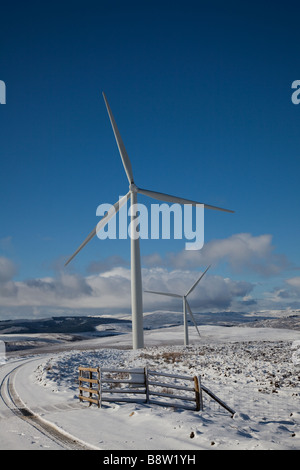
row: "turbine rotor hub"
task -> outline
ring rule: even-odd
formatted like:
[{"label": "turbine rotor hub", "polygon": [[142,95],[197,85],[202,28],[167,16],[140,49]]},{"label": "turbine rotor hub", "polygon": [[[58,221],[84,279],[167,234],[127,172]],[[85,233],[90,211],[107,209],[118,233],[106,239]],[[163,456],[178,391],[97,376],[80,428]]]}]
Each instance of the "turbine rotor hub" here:
[{"label": "turbine rotor hub", "polygon": [[136,193],[138,192],[138,190],[137,186],[133,183],[132,182],[129,186],[130,191]]}]

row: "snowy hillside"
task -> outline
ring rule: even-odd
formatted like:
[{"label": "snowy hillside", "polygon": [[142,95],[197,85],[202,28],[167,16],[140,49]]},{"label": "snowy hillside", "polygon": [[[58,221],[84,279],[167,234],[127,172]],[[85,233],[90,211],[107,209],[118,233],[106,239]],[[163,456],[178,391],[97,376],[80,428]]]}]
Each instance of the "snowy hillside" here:
[{"label": "snowy hillside", "polygon": [[[98,449],[109,450],[136,450],[185,449],[194,451],[204,449],[300,449],[300,332],[294,329],[240,326],[231,327],[208,325],[200,326],[201,340],[197,335],[194,328],[190,327],[191,346],[184,348],[182,344],[182,325],[155,329],[152,322],[152,328],[145,331],[145,350],[131,351],[131,333],[125,332],[116,336],[96,338],[85,342],[74,343],[72,349],[23,359],[14,381],[14,387],[25,406],[35,413],[64,431]],[[234,417],[204,393],[204,411],[198,412],[154,405],[127,403],[104,403],[100,410],[95,406],[90,407],[78,401],[78,369],[80,365],[126,368],[147,366],[153,369],[177,374],[200,375],[203,384],[236,411]],[[10,437],[6,431],[5,442]],[[79,351],[78,345],[85,349]]]}]

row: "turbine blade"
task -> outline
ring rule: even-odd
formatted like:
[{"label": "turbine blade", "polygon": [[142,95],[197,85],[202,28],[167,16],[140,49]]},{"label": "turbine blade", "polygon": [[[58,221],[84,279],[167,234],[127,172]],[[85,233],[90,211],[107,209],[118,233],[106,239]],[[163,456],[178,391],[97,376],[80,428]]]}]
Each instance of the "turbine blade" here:
[{"label": "turbine blade", "polygon": [[177,294],[171,293],[159,292],[155,291],[151,291],[145,290],[144,292],[148,293],[152,293],[162,295],[169,296],[173,297],[182,298],[182,296]]},{"label": "turbine blade", "polygon": [[209,265],[206,269],[201,275],[198,279],[188,291],[186,294],[187,297],[194,289],[206,273],[210,267],[212,265]]},{"label": "turbine blade", "polygon": [[186,303],[188,310],[193,322],[199,336],[200,338],[201,336],[199,330],[194,317],[189,304],[187,300],[186,299]]},{"label": "turbine blade", "polygon": [[203,204],[205,209],[212,209],[227,212],[233,213],[234,211],[218,207],[187,199],[162,193],[139,188],[137,188],[139,193],[140,193],[155,199],[161,200],[172,203],[187,204],[197,205],[198,204]]},{"label": "turbine blade", "polygon": [[97,225],[73,254],[67,261],[65,264],[66,267],[70,262],[84,247],[109,221],[120,209],[127,201],[130,196],[130,192],[128,192],[128,193],[115,203],[103,217],[99,222]]},{"label": "turbine blade", "polygon": [[111,123],[116,141],[118,146],[119,151],[123,164],[128,180],[130,184],[134,182],[132,168],[130,160],[127,153],[123,142],[115,121],[112,112],[105,95],[103,91],[103,96],[106,106]]},{"label": "turbine blade", "polygon": [[96,226],[90,233],[84,241],[79,247],[73,254],[66,262],[64,266],[67,266],[72,260],[81,250],[95,235],[96,233]]}]

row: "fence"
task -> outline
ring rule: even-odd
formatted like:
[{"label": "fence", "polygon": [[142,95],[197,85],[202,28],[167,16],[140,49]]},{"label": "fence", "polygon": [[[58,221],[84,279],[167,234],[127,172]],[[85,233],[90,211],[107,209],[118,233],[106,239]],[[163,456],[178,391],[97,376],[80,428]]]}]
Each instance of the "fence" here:
[{"label": "fence", "polygon": [[136,402],[147,403],[147,386],[145,369],[132,369],[128,370],[122,369],[115,369],[101,368],[101,372],[100,376],[101,382],[101,388],[100,407],[103,401],[110,402]]},{"label": "fence", "polygon": [[[79,367],[79,378],[78,376],[79,384],[79,398],[81,402],[85,400],[90,402],[90,404],[93,403],[97,404],[99,408],[100,392],[100,372],[99,368],[83,367]],[[89,385],[89,387],[85,386],[85,384],[82,385],[82,382],[87,382]],[[97,379],[93,378],[93,373],[97,373]],[[83,392],[86,392],[90,395],[88,396],[83,395]],[[88,377],[85,377],[84,373],[88,373]],[[95,393],[97,398],[92,398]],[[96,388],[92,386],[96,384]]]},{"label": "fence", "polygon": [[[147,370],[148,402],[151,403],[161,405],[177,407],[199,411],[202,410],[202,396],[200,384],[200,377],[195,376],[193,377],[179,375],[175,375],[161,372],[157,372],[152,370]],[[194,406],[191,406],[190,402],[194,402]]]},{"label": "fence", "polygon": [[[87,400],[90,405],[93,403],[101,407],[103,401],[108,402],[128,402],[154,404],[187,409],[197,411],[203,410],[203,391],[233,415],[236,413],[206,387],[202,386],[200,376],[193,376],[177,375],[160,372],[145,368],[127,370],[123,369],[95,368],[87,367],[79,367],[79,401]],[[89,386],[83,386],[82,382],[87,382]],[[87,397],[83,392],[89,393]]]}]

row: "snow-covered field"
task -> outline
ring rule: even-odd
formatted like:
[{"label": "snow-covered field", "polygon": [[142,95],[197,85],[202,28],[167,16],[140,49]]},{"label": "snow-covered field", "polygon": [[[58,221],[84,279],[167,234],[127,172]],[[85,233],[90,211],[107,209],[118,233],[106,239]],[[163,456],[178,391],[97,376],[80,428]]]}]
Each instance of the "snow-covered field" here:
[{"label": "snow-covered field", "polygon": [[[182,345],[182,325],[145,331],[145,349],[134,351],[130,349],[131,335],[127,332],[120,336],[96,338],[85,344],[86,350],[73,349],[24,358],[13,358],[5,362],[4,367],[23,364],[18,370],[14,378],[14,387],[26,407],[60,429],[97,449],[110,450],[166,450],[239,449],[300,449],[300,331],[284,328],[236,326],[230,327],[207,325],[200,326],[201,340],[195,332],[194,328],[190,328],[190,346],[186,348]],[[160,371],[192,376],[201,375],[202,383],[228,405],[236,411],[234,417],[204,393],[204,410],[199,412],[154,405],[131,403],[104,403],[101,409],[78,401],[78,365],[125,368],[148,367]],[[4,432],[6,443],[9,435],[5,424],[6,414],[0,410],[0,448]],[[18,429],[16,423],[16,429],[12,430],[10,447],[13,448]],[[89,349],[89,344],[98,345],[99,349]]]}]

